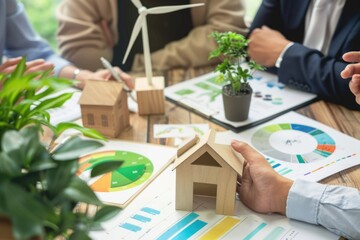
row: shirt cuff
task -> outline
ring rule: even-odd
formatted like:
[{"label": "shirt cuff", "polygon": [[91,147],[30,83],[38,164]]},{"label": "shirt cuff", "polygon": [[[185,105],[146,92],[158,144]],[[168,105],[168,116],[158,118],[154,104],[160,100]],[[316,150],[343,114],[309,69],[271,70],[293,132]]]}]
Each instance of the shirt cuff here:
[{"label": "shirt cuff", "polygon": [[283,58],[283,56],[289,47],[290,48],[294,43],[295,42],[291,42],[287,44],[282,51],[276,61],[275,66],[276,68],[280,68],[281,63]]},{"label": "shirt cuff", "polygon": [[319,208],[320,201],[323,195],[327,185],[312,182],[308,182],[304,180],[299,179],[295,181],[290,189],[287,200],[286,211],[286,216],[289,218],[298,220],[306,222],[313,224],[318,224],[317,219]]}]

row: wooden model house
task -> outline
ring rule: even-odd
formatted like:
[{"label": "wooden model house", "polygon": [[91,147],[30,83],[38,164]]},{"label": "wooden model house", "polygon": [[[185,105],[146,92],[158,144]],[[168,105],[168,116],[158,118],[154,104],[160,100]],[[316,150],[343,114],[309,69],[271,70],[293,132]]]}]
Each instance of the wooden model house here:
[{"label": "wooden model house", "polygon": [[193,195],[199,195],[216,197],[216,213],[226,215],[235,215],[235,200],[237,176],[242,175],[243,167],[243,162],[242,157],[238,157],[233,151],[229,145],[215,144],[215,131],[212,130],[195,145],[182,155],[175,161],[174,168],[176,168],[176,209],[179,210],[193,211]]},{"label": "wooden model house", "polygon": [[80,99],[79,102],[81,108],[82,120],[84,126],[98,130],[99,132],[108,137],[117,137],[123,129],[129,126],[129,114],[127,100],[127,95],[123,88],[123,84],[113,81],[103,81],[89,80],[86,84]]}]

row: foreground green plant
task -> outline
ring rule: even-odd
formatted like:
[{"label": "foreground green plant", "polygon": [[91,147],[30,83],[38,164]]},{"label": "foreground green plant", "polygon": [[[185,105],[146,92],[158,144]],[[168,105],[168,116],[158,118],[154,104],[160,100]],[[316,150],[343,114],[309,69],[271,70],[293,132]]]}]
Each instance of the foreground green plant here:
[{"label": "foreground green plant", "polygon": [[247,63],[249,68],[244,68],[240,65],[244,60],[248,58],[247,47],[249,41],[243,35],[232,32],[225,32],[221,33],[217,32],[212,32],[211,36],[217,43],[218,47],[209,54],[209,59],[216,58],[221,58],[221,63],[217,65],[215,71],[220,73],[216,80],[218,83],[226,82],[230,83],[234,95],[238,94],[242,92],[247,93],[249,86],[248,79],[252,77],[252,72],[255,70],[263,70],[264,68],[251,60]]},{"label": "foreground green plant", "polygon": [[[87,136],[103,140],[105,138],[94,130],[85,128],[73,123],[61,123],[56,126],[51,125],[48,110],[60,107],[71,97],[71,93],[65,93],[52,98],[52,94],[73,84],[70,80],[57,78],[49,75],[51,71],[26,74],[25,59],[18,64],[15,71],[9,75],[1,75],[0,80],[3,86],[0,92],[0,214],[10,219],[12,224],[14,239],[28,239],[34,236],[39,236],[44,239],[52,239],[61,236],[67,239],[89,239],[88,232],[92,229],[99,227],[100,222],[108,219],[118,213],[120,209],[116,207],[104,205],[86,183],[77,176],[78,162],[78,157],[103,145],[100,141],[82,138],[78,136],[71,138],[52,151],[41,140],[42,127],[46,126],[54,133],[53,141],[64,131],[68,129],[75,129]],[[117,169],[123,162],[117,162],[100,164],[93,168],[91,173],[92,177]],[[94,216],[90,216],[86,211],[74,211],[79,203],[96,205],[99,209]]]}]

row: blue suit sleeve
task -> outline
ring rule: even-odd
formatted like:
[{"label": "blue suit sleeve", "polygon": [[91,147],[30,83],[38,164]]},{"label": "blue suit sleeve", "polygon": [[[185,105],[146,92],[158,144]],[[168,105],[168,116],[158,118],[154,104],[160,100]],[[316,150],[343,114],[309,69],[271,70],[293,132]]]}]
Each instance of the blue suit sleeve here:
[{"label": "blue suit sleeve", "polygon": [[35,33],[28,20],[25,14],[23,5],[19,3],[17,5],[16,11],[7,16],[6,25],[6,29],[5,36],[6,34],[5,50],[4,52],[6,56],[11,58],[21,56],[26,56],[28,60],[32,60],[41,58],[55,65],[55,74],[58,75],[61,69],[66,66],[71,64],[69,62],[57,55],[56,55],[47,42],[42,39],[39,35]]},{"label": "blue suit sleeve", "polygon": [[351,109],[360,110],[360,106],[355,102],[355,97],[351,92],[348,85],[349,81],[341,78],[340,73],[346,67],[347,63],[333,58],[322,55],[322,53],[316,50],[310,49],[298,43],[296,43],[285,52],[280,68],[278,70],[278,74],[279,80],[283,83],[300,89],[301,90],[315,93],[320,97],[325,100],[343,105]]}]

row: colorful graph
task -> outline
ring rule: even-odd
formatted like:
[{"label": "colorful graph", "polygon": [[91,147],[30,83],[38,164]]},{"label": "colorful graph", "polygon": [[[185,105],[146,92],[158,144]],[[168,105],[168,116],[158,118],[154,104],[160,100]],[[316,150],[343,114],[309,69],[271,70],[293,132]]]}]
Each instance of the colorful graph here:
[{"label": "colorful graph", "polygon": [[89,184],[95,192],[108,192],[119,191],[135,187],[146,181],[151,175],[153,171],[153,165],[151,161],[147,158],[139,154],[134,152],[124,151],[117,151],[112,150],[108,151],[104,151],[90,154],[83,157],[79,160],[80,165],[79,170],[79,175],[84,174],[88,174],[92,168],[98,164],[103,162],[114,161],[123,161],[121,167],[114,171],[103,175],[93,181]]},{"label": "colorful graph", "polygon": [[319,129],[301,124],[285,123],[280,123],[263,127],[254,133],[251,140],[254,147],[255,147],[264,154],[279,160],[294,163],[309,163],[318,161],[328,157],[335,151],[336,147],[335,140],[326,133]]}]

